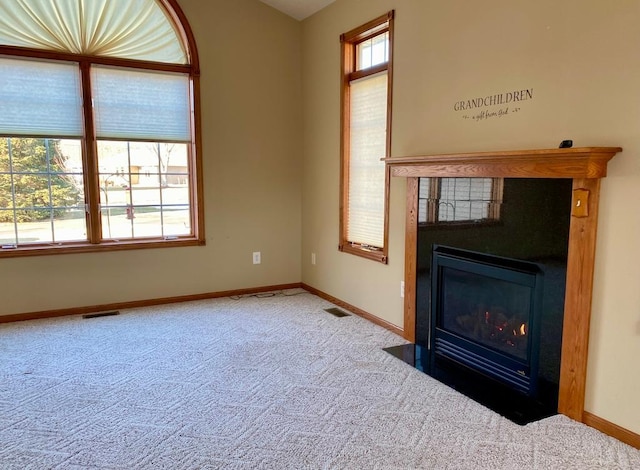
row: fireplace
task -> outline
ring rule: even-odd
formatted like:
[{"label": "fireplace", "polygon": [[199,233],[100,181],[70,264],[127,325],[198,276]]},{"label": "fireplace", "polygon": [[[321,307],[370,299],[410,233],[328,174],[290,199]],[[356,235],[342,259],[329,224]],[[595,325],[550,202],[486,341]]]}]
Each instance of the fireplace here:
[{"label": "fireplace", "polygon": [[[424,196],[427,200],[419,214],[416,242],[416,324],[413,357],[418,359],[421,370],[480,402],[519,424],[525,424],[557,413],[571,208],[572,181],[568,179],[504,178],[489,180],[482,178],[421,178],[418,199]],[[446,204],[449,209],[444,218],[434,206]],[[434,187],[450,189],[446,191],[433,191]]]},{"label": "fireplace", "polygon": [[[531,178],[550,179],[565,178],[571,180],[571,214],[569,226],[568,254],[563,276],[555,274],[566,290],[563,317],[566,326],[561,333],[561,353],[558,358],[561,363],[558,371],[559,385],[551,394],[557,402],[557,411],[577,421],[593,421],[584,409],[591,300],[598,214],[600,179],[606,176],[608,161],[623,149],[617,147],[586,147],[578,148],[544,149],[425,155],[386,158],[385,162],[392,176],[406,178],[405,258],[405,280],[406,284],[403,335],[408,341],[416,341],[415,349],[402,352],[405,359],[411,360],[420,368],[429,366],[426,348],[420,345],[424,329],[418,311],[422,300],[418,293],[420,282],[419,250],[419,178],[447,178],[466,177],[489,178]],[[555,359],[547,361],[542,358],[538,364],[544,376],[545,362],[556,363]],[[554,336],[541,333],[541,341]],[[541,357],[548,348],[543,345],[540,349]],[[539,394],[543,391],[538,381]],[[536,211],[531,217],[541,215]],[[552,366],[550,372],[556,374]]]},{"label": "fireplace", "polygon": [[542,271],[538,264],[442,246],[434,246],[432,258],[432,292],[430,331],[431,367],[436,368],[438,361],[451,361],[498,381],[530,397],[535,397],[538,390],[538,376],[540,324],[542,305],[543,283]]}]

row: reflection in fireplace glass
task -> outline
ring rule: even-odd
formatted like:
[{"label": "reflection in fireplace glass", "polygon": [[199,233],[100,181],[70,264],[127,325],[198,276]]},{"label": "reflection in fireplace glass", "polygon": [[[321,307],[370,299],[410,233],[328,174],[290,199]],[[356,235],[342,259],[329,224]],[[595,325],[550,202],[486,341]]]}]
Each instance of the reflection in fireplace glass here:
[{"label": "reflection in fireplace glass", "polygon": [[500,178],[428,178],[422,177],[420,181],[418,203],[419,207],[418,218],[420,224],[472,223],[500,220],[500,210],[502,202],[504,180]]}]

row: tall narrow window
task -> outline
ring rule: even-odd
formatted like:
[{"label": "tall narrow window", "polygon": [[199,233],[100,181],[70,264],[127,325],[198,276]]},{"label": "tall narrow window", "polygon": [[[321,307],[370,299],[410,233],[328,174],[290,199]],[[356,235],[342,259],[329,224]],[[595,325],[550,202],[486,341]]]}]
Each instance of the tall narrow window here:
[{"label": "tall narrow window", "polygon": [[0,257],[131,248],[204,244],[199,151],[200,146],[198,110],[199,76],[197,53],[193,36],[175,0],[0,0]]},{"label": "tall narrow window", "polygon": [[389,156],[390,148],[392,73],[393,11],[341,36],[342,50],[342,126],[341,149],[341,180],[340,251],[387,263],[389,176],[382,159]]}]

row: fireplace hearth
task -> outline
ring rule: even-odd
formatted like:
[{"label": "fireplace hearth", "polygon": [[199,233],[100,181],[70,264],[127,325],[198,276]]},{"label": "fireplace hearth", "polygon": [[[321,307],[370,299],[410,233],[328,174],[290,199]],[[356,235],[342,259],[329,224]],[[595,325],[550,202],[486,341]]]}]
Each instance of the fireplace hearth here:
[{"label": "fireplace hearth", "polygon": [[430,359],[431,355],[427,348],[416,344],[407,344],[383,349],[392,355],[450,387],[489,408],[520,426],[557,414],[557,407],[558,387],[545,381],[541,381],[536,398],[515,391],[508,386],[460,364],[453,361],[438,362],[435,368]]}]

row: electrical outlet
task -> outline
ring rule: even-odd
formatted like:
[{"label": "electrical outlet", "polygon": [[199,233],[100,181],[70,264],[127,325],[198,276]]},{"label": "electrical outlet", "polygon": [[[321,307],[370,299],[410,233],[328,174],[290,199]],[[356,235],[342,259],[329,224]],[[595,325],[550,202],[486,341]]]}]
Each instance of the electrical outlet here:
[{"label": "electrical outlet", "polygon": [[316,253],[311,253],[311,263],[312,265],[316,265]]},{"label": "electrical outlet", "polygon": [[402,281],[400,283],[400,297],[403,298],[404,298],[405,292],[405,283],[406,282]]},{"label": "electrical outlet", "polygon": [[253,263],[254,265],[261,264],[261,252],[253,252]]}]

